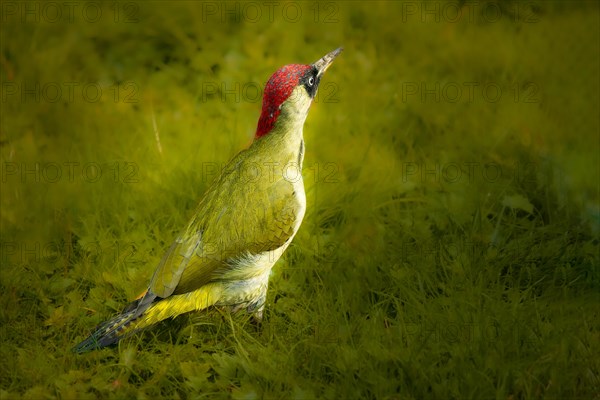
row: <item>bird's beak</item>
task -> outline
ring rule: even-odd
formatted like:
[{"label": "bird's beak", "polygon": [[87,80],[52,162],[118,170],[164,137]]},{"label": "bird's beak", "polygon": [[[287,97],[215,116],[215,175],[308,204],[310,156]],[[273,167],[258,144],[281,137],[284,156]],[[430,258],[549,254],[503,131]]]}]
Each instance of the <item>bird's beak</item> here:
[{"label": "bird's beak", "polygon": [[323,74],[328,68],[336,57],[343,51],[343,47],[341,47],[327,54],[313,64],[313,65],[318,71],[318,77],[322,76]]}]

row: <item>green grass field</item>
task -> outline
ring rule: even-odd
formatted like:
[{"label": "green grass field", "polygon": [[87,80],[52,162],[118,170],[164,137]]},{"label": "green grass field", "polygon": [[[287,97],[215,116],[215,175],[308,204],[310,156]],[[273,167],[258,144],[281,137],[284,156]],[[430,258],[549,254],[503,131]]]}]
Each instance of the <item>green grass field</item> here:
[{"label": "green grass field", "polygon": [[[2,1],[0,154],[1,160],[0,399],[93,399],[98,398],[169,399],[600,399],[600,190],[600,14],[597,2],[279,2],[28,2]],[[260,110],[261,88],[272,72],[286,63],[311,63],[340,45],[346,49],[327,72],[305,126],[306,155],[304,165],[308,210],[300,232],[272,272],[264,321],[258,327],[247,314],[191,313],[162,323],[111,348],[75,356],[70,349],[144,290],[155,267],[221,166],[252,140]]]}]

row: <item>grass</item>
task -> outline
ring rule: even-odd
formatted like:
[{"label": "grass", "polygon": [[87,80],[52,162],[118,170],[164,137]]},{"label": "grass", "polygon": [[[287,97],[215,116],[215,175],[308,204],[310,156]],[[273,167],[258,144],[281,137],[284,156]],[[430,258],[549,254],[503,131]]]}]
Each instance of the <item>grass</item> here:
[{"label": "grass", "polygon": [[[390,399],[453,398],[495,399],[564,398],[597,399],[600,392],[599,277],[600,192],[598,9],[596,2],[534,2],[463,3],[459,20],[453,18],[456,3],[284,3],[270,22],[265,4],[259,18],[241,3],[94,3],[103,13],[94,23],[92,9],[81,3],[70,21],[65,8],[57,22],[46,3],[29,3],[31,12],[22,14],[23,3],[3,2],[1,143],[0,399],[84,398],[367,398]],[[264,322],[257,327],[247,315],[229,315],[216,311],[183,315],[103,351],[74,356],[68,349],[144,290],[155,265],[186,220],[219,167],[251,141],[261,103],[252,91],[283,63],[312,62],[341,44],[345,51],[326,74],[305,126],[306,154],[304,172],[309,207],[302,228],[271,276]],[[213,14],[211,7],[237,6],[239,14]],[[301,9],[302,16],[294,21],[291,6]]]}]

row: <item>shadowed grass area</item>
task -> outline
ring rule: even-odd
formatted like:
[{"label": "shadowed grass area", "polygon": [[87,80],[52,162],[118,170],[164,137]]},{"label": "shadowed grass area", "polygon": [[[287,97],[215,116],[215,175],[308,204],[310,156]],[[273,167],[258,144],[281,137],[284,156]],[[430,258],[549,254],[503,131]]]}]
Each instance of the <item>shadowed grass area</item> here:
[{"label": "shadowed grass area", "polygon": [[[596,2],[432,2],[281,3],[270,12],[268,4],[230,2],[79,3],[71,15],[63,3],[59,19],[45,3],[3,3],[1,61],[2,92],[0,140],[1,148],[0,399],[79,398],[330,398],[420,399],[425,398],[596,398],[600,392],[599,273],[600,90],[599,15]],[[252,140],[259,114],[262,85],[277,68],[287,63],[310,63],[340,45],[346,49],[327,72],[305,126],[306,153],[304,169],[308,208],[301,230],[272,273],[263,323],[257,326],[247,314],[230,315],[218,310],[180,316],[108,349],[77,356],[68,351],[101,322],[111,317],[144,290],[156,265],[221,167]]]}]

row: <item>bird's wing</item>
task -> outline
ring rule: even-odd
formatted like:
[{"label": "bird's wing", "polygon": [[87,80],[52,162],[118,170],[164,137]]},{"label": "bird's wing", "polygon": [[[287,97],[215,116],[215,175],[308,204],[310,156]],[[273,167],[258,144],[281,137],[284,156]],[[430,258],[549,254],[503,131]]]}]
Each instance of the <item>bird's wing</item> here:
[{"label": "bird's wing", "polygon": [[174,242],[158,266],[150,284],[150,291],[160,297],[189,292],[224,274],[233,265],[230,261],[243,256],[254,255],[279,248],[292,238],[298,225],[296,221],[303,216],[303,207],[295,196],[293,185],[282,177],[260,176],[256,179],[269,179],[267,185],[260,181],[260,187],[264,188],[263,192],[255,190],[257,182],[248,182],[249,177],[234,170],[223,174],[207,192],[183,234]]},{"label": "bird's wing", "polygon": [[174,291],[180,279],[183,272],[188,265],[195,252],[200,245],[202,240],[202,232],[197,232],[196,235],[192,235],[188,237],[179,237],[174,241],[161,260],[155,271],[150,284],[150,292],[161,298],[169,297]]}]

